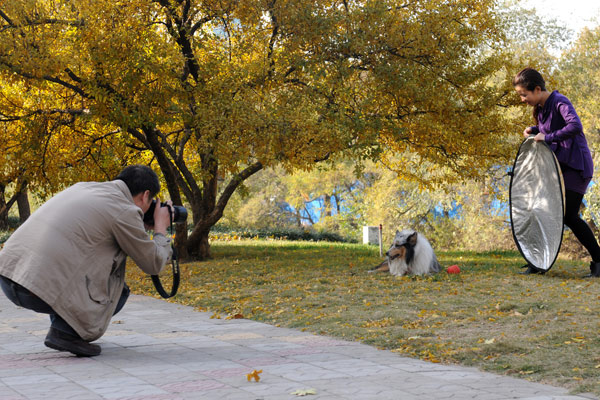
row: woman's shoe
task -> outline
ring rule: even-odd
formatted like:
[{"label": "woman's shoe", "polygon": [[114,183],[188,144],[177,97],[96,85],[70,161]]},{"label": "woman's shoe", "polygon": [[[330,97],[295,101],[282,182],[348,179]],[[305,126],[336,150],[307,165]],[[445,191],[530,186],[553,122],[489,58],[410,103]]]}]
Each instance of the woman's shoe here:
[{"label": "woman's shoe", "polygon": [[584,276],[584,278],[587,278],[600,277],[600,262],[592,262],[594,261],[590,262],[590,274]]}]

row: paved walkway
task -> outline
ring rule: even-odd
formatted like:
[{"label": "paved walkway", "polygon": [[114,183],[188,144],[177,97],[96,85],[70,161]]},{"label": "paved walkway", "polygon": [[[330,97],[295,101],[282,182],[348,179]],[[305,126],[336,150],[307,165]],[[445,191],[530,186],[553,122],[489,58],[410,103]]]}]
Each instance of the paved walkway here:
[{"label": "paved walkway", "polygon": [[[86,400],[99,399],[127,400],[250,399],[297,399],[302,390],[313,389],[315,394],[306,395],[305,399],[378,399],[426,400],[433,399],[481,399],[578,400],[595,398],[591,396],[569,396],[565,389],[480,372],[475,369],[427,363],[363,345],[276,327],[243,319],[233,320],[210,319],[212,314],[197,312],[191,308],[141,296],[132,296],[121,313],[115,317],[106,335],[99,342],[103,351],[99,357],[80,358],[46,348],[43,344],[49,322],[46,316],[15,307],[0,292],[0,399]],[[246,377],[255,370],[261,370],[259,383]]]}]

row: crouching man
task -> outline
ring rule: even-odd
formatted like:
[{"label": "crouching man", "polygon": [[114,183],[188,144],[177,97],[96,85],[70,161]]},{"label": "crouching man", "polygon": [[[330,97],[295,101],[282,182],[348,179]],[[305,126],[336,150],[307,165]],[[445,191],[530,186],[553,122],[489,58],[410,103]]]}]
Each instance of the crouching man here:
[{"label": "crouching man", "polygon": [[111,317],[121,309],[128,298],[129,290],[125,282],[125,262],[128,255],[147,274],[158,274],[171,257],[170,239],[165,236],[170,222],[168,207],[154,207],[154,236],[152,240],[147,233],[142,219],[160,188],[158,177],[148,166],[133,165],[125,168],[112,182],[83,182],[75,184],[52,198],[31,215],[29,219],[13,233],[0,252],[0,288],[15,305],[50,315],[51,325],[44,343],[48,347],[82,356],[95,356],[101,353],[100,345],[89,343],[103,336],[108,327]]}]

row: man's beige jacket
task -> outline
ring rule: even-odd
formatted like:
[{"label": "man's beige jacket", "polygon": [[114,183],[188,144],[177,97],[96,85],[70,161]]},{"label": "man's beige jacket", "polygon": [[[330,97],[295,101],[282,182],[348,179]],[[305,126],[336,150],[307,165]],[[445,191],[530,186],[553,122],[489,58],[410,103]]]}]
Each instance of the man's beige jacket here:
[{"label": "man's beige jacket", "polygon": [[48,304],[85,340],[92,342],[104,334],[117,305],[124,285],[126,255],[130,256],[143,271],[149,274],[158,274],[168,261],[171,255],[170,240],[163,235],[155,235],[152,240],[145,230],[142,219],[143,211],[134,204],[131,192],[122,180],[101,183],[91,182],[78,183],[56,195],[32,214],[28,220],[13,233],[0,252],[0,274],[22,285]]}]

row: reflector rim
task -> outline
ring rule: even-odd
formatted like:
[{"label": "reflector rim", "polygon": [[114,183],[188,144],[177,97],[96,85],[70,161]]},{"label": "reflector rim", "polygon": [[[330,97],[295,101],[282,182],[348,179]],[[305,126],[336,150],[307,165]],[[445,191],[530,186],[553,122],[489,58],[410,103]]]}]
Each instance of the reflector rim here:
[{"label": "reflector rim", "polygon": [[513,218],[512,189],[515,173],[516,165],[525,143],[530,140],[534,140],[533,135],[523,140],[515,157],[512,170],[509,174],[510,175],[509,194],[509,204],[511,228],[513,239],[520,253],[527,263],[532,265],[535,267],[545,271],[549,271],[555,263],[561,248],[564,234],[564,224],[565,202],[565,193],[564,182],[560,165],[554,153],[546,142],[538,142],[545,146],[549,150],[553,157],[555,169],[559,178],[559,186],[561,193],[561,202],[562,212],[560,216],[563,228],[560,233],[560,239],[557,251],[550,265],[547,269],[540,268],[529,260],[526,256],[516,236]]}]

